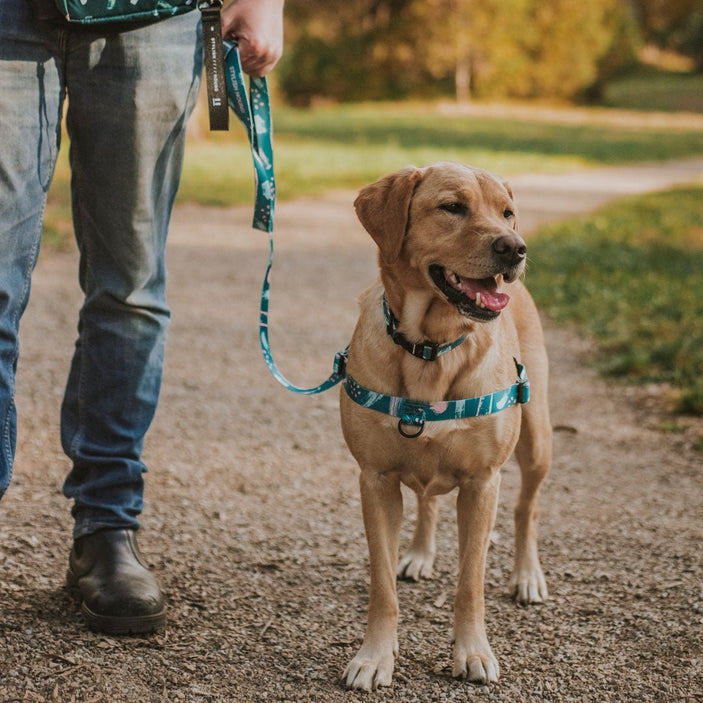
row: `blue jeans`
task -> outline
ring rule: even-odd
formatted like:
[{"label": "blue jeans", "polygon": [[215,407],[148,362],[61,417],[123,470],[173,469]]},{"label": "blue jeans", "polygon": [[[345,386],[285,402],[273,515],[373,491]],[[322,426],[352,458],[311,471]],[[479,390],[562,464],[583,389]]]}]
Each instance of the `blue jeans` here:
[{"label": "blue jeans", "polygon": [[60,143],[64,96],[68,96],[65,125],[69,136],[74,229],[80,253],[78,278],[85,296],[78,323],[78,335],[61,412],[61,440],[73,466],[64,484],[64,495],[74,500],[75,538],[106,528],[137,528],[143,501],[142,441],[154,415],[160,389],[166,328],[170,317],[165,295],[164,253],[169,220],[180,177],[187,121],[197,96],[202,64],[198,11],[120,32],[66,28],[33,19],[24,0],[1,0],[0,7],[0,336],[0,498],[10,483],[16,441],[15,378],[20,318],[28,302],[31,276],[39,250],[44,209]]}]

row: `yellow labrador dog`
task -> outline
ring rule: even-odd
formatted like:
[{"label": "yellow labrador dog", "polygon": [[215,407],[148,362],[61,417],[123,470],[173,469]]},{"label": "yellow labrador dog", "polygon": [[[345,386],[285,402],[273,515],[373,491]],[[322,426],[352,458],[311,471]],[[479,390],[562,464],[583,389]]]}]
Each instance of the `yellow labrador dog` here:
[{"label": "yellow labrador dog", "polygon": [[[370,560],[370,595],[367,630],[361,647],[342,675],[349,688],[368,690],[391,683],[397,647],[398,605],[395,576],[418,580],[431,575],[435,555],[436,497],[458,487],[459,576],[454,606],[454,676],[485,682],[497,681],[500,668],[488,642],[484,619],[484,570],[490,535],[496,514],[501,467],[515,450],[521,470],[522,486],[515,514],[515,563],[509,587],[520,604],[542,602],[548,594],[537,550],[537,493],[551,463],[551,430],[547,401],[548,364],[538,312],[520,278],[525,270],[526,244],[517,232],[516,208],[508,185],[484,170],[443,161],[421,169],[410,166],[362,189],[355,203],[358,218],[379,247],[380,280],[360,296],[361,313],[349,349],[346,390],[340,399],[344,437],[361,470],[360,489]],[[426,415],[391,414],[400,397],[426,403],[439,412],[458,399],[493,400],[516,383],[516,360],[525,366],[531,385],[528,404],[516,397],[474,417],[425,422]],[[402,515],[401,482],[416,491],[419,517],[409,551],[398,562],[399,534]],[[382,399],[390,412],[379,411],[372,401]]]}]

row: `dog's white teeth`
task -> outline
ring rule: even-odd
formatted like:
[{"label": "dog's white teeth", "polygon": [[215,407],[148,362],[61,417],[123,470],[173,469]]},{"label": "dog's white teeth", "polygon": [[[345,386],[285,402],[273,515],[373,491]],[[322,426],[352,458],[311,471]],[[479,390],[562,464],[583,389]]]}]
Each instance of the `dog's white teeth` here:
[{"label": "dog's white teeth", "polygon": [[484,306],[482,302],[481,295],[480,291],[476,293],[475,303],[477,307],[483,308]]},{"label": "dog's white teeth", "polygon": [[461,283],[461,281],[459,277],[456,273],[452,272],[451,274],[450,272],[449,280],[451,284],[455,287],[460,287]]}]

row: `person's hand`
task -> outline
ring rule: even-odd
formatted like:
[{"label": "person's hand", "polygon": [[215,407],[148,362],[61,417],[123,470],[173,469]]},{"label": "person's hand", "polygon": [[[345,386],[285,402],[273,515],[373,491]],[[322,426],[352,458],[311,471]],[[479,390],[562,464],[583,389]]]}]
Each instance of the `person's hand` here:
[{"label": "person's hand", "polygon": [[251,76],[262,77],[272,70],[282,54],[283,46],[283,8],[284,0],[236,0],[222,11],[222,32],[223,38],[237,41],[243,70]]}]

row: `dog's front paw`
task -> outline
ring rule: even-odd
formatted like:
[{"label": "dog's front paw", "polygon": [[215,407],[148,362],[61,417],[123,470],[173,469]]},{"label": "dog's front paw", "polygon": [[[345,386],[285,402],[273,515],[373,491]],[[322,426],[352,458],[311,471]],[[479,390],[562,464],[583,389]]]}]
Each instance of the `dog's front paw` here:
[{"label": "dog's front paw", "polygon": [[453,676],[467,679],[472,682],[479,682],[483,684],[494,683],[498,681],[500,674],[500,670],[498,662],[489,647],[483,652],[467,651],[462,648],[455,646],[454,659]]},{"label": "dog's front paw", "polygon": [[380,686],[391,686],[396,647],[380,647],[370,646],[364,643],[357,654],[347,666],[342,676],[342,681],[347,688],[369,691],[374,690]]},{"label": "dog's front paw", "polygon": [[535,568],[529,569],[515,570],[512,575],[509,584],[510,594],[518,604],[523,605],[535,604],[544,602],[548,597],[548,591],[545,578],[538,564]]},{"label": "dog's front paw", "polygon": [[397,577],[403,579],[417,581],[421,578],[428,579],[432,578],[432,574],[434,559],[434,554],[431,554],[422,552],[410,551],[403,556],[400,561],[397,568]]}]

